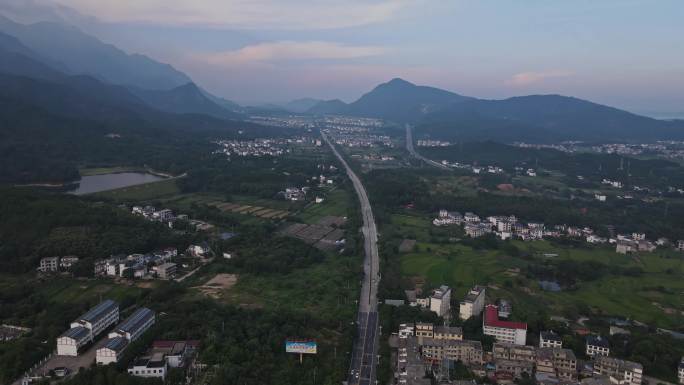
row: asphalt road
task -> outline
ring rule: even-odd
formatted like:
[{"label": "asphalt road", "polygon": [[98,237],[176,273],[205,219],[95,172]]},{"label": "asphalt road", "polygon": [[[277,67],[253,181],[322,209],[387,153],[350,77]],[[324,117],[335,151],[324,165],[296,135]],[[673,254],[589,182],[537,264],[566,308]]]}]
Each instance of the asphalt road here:
[{"label": "asphalt road", "polygon": [[375,385],[376,379],[378,340],[377,290],[379,279],[379,263],[377,243],[377,229],[372,210],[366,191],[360,180],[327,137],[325,133],[321,132],[323,138],[335,155],[345,168],[348,176],[352,182],[360,202],[363,222],[362,230],[364,237],[365,256],[364,261],[364,278],[362,282],[359,304],[357,322],[358,331],[352,354],[348,379],[348,383],[352,385]]},{"label": "asphalt road", "polygon": [[451,170],[449,167],[425,157],[416,152],[413,145],[412,126],[408,124],[405,125],[406,133],[406,147],[409,153],[414,157],[432,166],[445,170]]}]

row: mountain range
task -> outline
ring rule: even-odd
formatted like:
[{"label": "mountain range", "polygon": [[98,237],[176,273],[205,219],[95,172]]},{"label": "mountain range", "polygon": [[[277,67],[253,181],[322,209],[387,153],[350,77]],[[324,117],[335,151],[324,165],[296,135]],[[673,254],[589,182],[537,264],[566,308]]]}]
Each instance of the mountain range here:
[{"label": "mountain range", "polygon": [[[0,63],[0,71],[7,73],[54,80],[55,75],[89,76],[107,84],[126,87],[142,101],[152,107],[166,112],[206,114],[214,117],[239,120],[240,106],[228,100],[212,95],[196,86],[188,76],[167,64],[161,63],[141,54],[128,54],[113,45],[107,44],[71,26],[53,22],[43,22],[25,25],[0,16],[0,49],[8,62]],[[48,72],[54,72],[46,78]]]},{"label": "mountain range", "polygon": [[[375,87],[353,102],[304,98],[281,104],[245,108],[200,88],[186,75],[170,66],[141,55],[132,55],[69,26],[55,23],[20,24],[0,16],[0,181],[68,180],[77,175],[77,168],[83,164],[146,164],[169,170],[182,168],[177,149],[195,142],[196,149],[209,143],[209,137],[236,135],[245,128],[252,130],[252,135],[265,135],[280,129],[259,127],[242,121],[250,114],[288,115],[293,114],[325,115],[336,114],[383,119],[394,123],[416,125],[414,136],[457,141],[493,140],[500,142],[526,141],[535,142],[556,142],[564,140],[603,141],[651,141],[665,139],[684,140],[684,122],[658,120],[576,98],[557,95],[531,95],[498,100],[480,99],[432,87],[418,85],[396,78]],[[109,140],[109,133],[119,134],[121,139]]]},{"label": "mountain range", "polygon": [[410,123],[418,126],[418,131],[436,138],[470,140],[485,140],[514,141],[518,140],[545,141],[573,140],[606,141],[677,139],[684,138],[684,122],[660,120],[638,115],[629,112],[576,98],[558,95],[535,95],[515,97],[501,100],[488,100],[465,96],[436,88],[416,85],[401,79],[396,78],[378,86],[355,101],[348,104],[338,100],[321,101],[306,111],[313,115],[336,114],[385,119],[399,124]]}]

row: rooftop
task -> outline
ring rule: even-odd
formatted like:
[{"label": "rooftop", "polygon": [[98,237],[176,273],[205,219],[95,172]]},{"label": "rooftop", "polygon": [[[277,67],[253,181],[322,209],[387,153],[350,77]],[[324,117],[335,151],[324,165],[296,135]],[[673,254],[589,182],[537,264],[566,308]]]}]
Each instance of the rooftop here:
[{"label": "rooftop", "polygon": [[586,339],[586,344],[588,345],[609,348],[609,344],[608,340],[600,336],[588,336]]},{"label": "rooftop", "polygon": [[549,340],[556,341],[560,342],[562,340],[560,336],[559,335],[552,331],[542,331],[540,334],[542,340]]},{"label": "rooftop", "polygon": [[125,338],[119,337],[114,337],[116,338],[109,339],[105,345],[104,344],[104,348],[110,349],[116,352],[120,352],[124,350],[128,343],[128,342]]},{"label": "rooftop", "polygon": [[115,309],[118,309],[118,304],[111,300],[105,300],[81,316],[76,320],[80,321],[84,321],[94,323],[105,317],[108,314]]},{"label": "rooftop", "polygon": [[485,310],[485,314],[484,321],[485,326],[513,329],[527,329],[527,324],[522,322],[518,322],[504,321],[498,319],[498,310],[497,306],[493,305],[487,305]]},{"label": "rooftop", "polygon": [[536,350],[537,357],[542,358],[548,359],[559,358],[567,360],[576,361],[576,357],[574,353],[571,349],[561,348],[540,348]]},{"label": "rooftop", "polygon": [[635,362],[623,360],[616,358],[612,357],[600,356],[595,359],[595,364],[603,364],[611,366],[618,367],[622,370],[630,370],[643,371],[643,366],[640,364]]},{"label": "rooftop", "polygon": [[125,332],[134,332],[144,325],[149,319],[154,318],[155,314],[153,311],[147,308],[140,308],[119,325],[116,329]]},{"label": "rooftop", "polygon": [[70,329],[63,333],[60,337],[67,337],[72,338],[78,340],[80,340],[89,335],[90,331],[87,328],[79,326]]},{"label": "rooftop", "polygon": [[452,334],[461,335],[463,334],[462,329],[461,327],[438,326],[437,326],[435,326],[433,330],[435,334]]},{"label": "rooftop", "polygon": [[437,289],[435,290],[432,296],[432,298],[441,299],[448,293],[450,293],[451,289],[447,286],[442,285],[439,289]]}]

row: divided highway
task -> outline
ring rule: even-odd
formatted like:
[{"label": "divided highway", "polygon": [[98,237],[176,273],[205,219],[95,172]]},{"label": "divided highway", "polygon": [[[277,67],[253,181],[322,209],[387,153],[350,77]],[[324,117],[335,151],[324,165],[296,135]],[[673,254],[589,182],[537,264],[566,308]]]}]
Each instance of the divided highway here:
[{"label": "divided highway", "polygon": [[442,164],[435,161],[429,159],[417,153],[414,148],[413,143],[412,130],[412,126],[408,124],[405,125],[406,133],[406,147],[409,153],[416,158],[432,166],[442,169],[447,170],[451,170],[450,168]]},{"label": "divided highway", "polygon": [[360,180],[347,163],[323,131],[321,133],[322,137],[345,168],[348,176],[352,182],[360,202],[363,221],[362,231],[364,236],[365,253],[364,266],[364,277],[361,289],[357,320],[358,333],[354,345],[348,379],[349,385],[375,385],[378,347],[378,338],[377,290],[379,279],[379,261],[377,243],[377,229],[372,210],[366,191]]}]

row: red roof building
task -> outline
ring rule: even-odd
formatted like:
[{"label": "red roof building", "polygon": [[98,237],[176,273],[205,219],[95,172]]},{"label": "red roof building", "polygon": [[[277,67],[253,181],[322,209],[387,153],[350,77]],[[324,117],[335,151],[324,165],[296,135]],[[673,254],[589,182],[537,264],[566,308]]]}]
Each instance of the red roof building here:
[{"label": "red roof building", "polygon": [[526,345],[527,324],[526,323],[501,320],[498,317],[498,309],[496,305],[487,305],[484,310],[483,329],[485,335],[490,335],[496,338],[497,342],[508,343],[519,345]]}]

